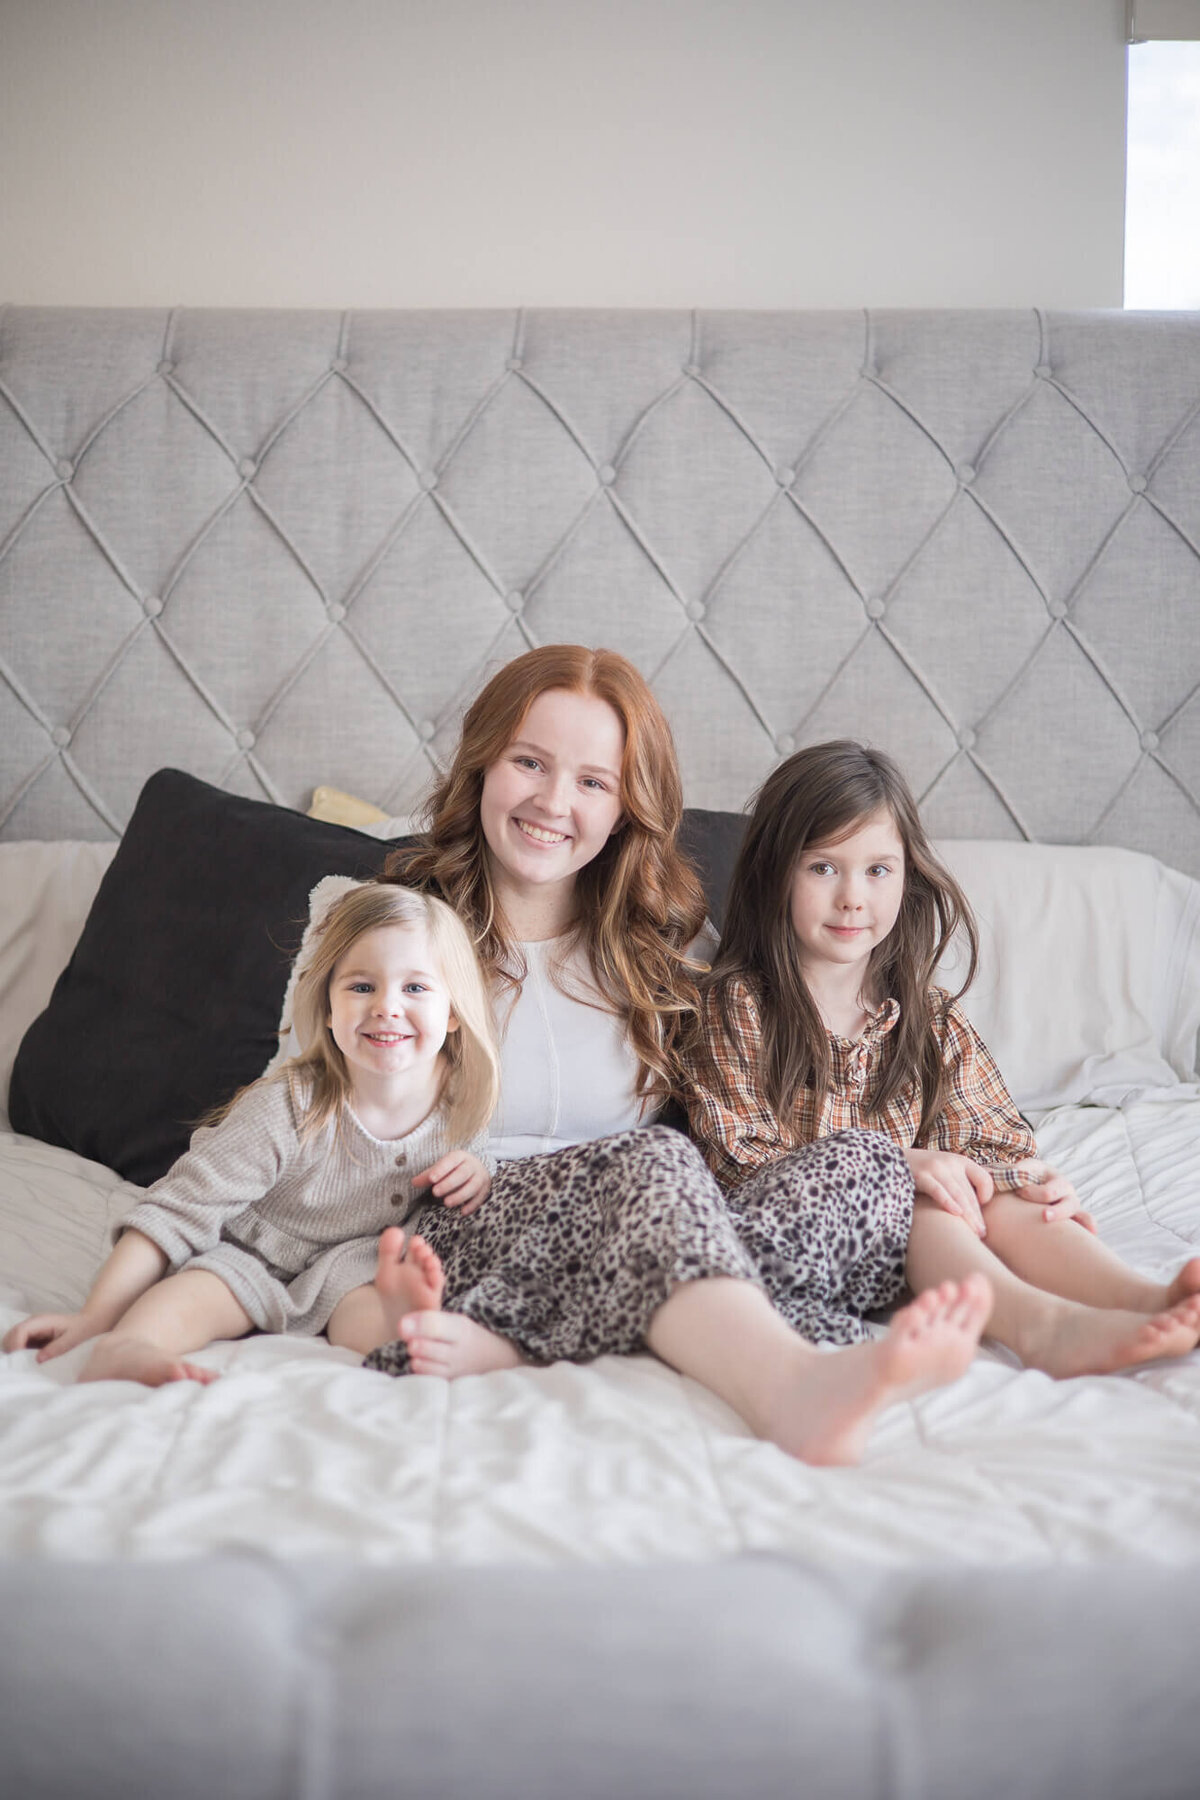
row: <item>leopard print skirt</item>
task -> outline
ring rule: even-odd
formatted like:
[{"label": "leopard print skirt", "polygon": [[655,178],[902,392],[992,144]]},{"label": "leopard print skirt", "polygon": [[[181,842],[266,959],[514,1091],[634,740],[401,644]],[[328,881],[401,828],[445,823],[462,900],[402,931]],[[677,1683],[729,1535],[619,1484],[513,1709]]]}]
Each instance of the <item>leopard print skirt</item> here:
[{"label": "leopard print skirt", "polygon": [[[867,1335],[861,1316],[894,1300],[904,1285],[904,1259],[913,1206],[913,1183],[903,1154],[877,1133],[852,1131],[831,1136],[768,1167],[724,1198],[694,1144],[670,1127],[653,1126],[500,1165],[487,1201],[471,1218],[431,1202],[410,1223],[440,1256],[446,1275],[444,1306],[511,1340],[531,1362],[588,1361],[603,1354],[627,1354],[643,1349],[651,1317],[680,1283],[716,1276],[758,1282],[790,1324],[812,1341],[845,1345]],[[397,1341],[371,1353],[365,1366],[396,1375],[408,1373],[407,1346]]]}]

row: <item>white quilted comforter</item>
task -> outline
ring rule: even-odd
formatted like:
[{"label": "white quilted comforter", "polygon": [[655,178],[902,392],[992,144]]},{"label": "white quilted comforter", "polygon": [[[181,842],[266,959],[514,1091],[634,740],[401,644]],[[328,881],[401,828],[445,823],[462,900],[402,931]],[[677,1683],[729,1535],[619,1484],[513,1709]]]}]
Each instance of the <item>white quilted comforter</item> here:
[{"label": "white quilted comforter", "polygon": [[[260,1337],[203,1354],[224,1376],[206,1389],[187,1383],[152,1392],[127,1384],[72,1385],[83,1350],[37,1368],[31,1351],[0,1359],[0,1553],[65,1558],[177,1558],[242,1545],[290,1556],[351,1556],[365,1561],[546,1564],[711,1558],[753,1548],[817,1560],[898,1564],[1098,1562],[1133,1556],[1183,1564],[1200,1558],[1200,1354],[1126,1375],[1055,1382],[985,1350],[959,1384],[885,1415],[858,1470],[812,1470],[753,1438],[720,1402],[648,1357],[498,1374],[451,1384],[370,1374],[322,1341]],[[1151,1274],[1169,1273],[1200,1239],[1200,1101],[1069,1109],[1040,1122],[1042,1152],[1073,1175],[1112,1244]],[[96,1165],[10,1134],[0,1138],[0,1330],[32,1308],[77,1304],[103,1252],[109,1227],[137,1193]]]}]

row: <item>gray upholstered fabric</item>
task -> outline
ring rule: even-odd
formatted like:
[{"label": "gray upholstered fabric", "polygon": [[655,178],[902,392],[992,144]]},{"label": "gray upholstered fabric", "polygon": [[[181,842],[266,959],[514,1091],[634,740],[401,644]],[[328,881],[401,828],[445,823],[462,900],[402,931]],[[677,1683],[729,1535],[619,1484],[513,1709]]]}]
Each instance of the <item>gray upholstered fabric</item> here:
[{"label": "gray upholstered fabric", "polygon": [[403,811],[421,794],[468,698],[491,668],[532,643],[575,638],[623,648],[650,674],[676,725],[692,804],[735,807],[792,744],[843,731],[867,736],[901,756],[938,834],[1117,842],[1200,872],[1200,315],[512,313],[180,313],[9,309],[0,323],[0,817],[4,836],[98,836],[120,830],[144,776],[166,762],[240,791],[301,805],[326,780]]},{"label": "gray upholstered fabric", "polygon": [[764,1557],[699,1567],[537,1570],[303,1568],[228,1557],[159,1565],[0,1564],[0,1727],[6,1792],[30,1800],[92,1799],[301,1800],[609,1800],[616,1794],[643,1800],[796,1800],[1192,1800],[1200,1761],[1200,1713],[1194,1704],[1200,1609],[1188,1583],[1161,1566],[935,1575],[876,1572],[855,1577]]}]

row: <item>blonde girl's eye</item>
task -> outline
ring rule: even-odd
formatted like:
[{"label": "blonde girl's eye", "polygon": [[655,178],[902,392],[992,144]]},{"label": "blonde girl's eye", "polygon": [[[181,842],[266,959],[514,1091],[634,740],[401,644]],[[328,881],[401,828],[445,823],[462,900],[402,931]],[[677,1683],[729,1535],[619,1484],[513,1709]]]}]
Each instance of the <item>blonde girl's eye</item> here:
[{"label": "blonde girl's eye", "polygon": [[368,993],[373,991],[373,985],[365,981],[358,981],[351,984],[350,991],[356,993]]},{"label": "blonde girl's eye", "polygon": [[418,995],[425,994],[428,990],[425,984],[417,981],[412,981],[404,985],[404,992]]}]

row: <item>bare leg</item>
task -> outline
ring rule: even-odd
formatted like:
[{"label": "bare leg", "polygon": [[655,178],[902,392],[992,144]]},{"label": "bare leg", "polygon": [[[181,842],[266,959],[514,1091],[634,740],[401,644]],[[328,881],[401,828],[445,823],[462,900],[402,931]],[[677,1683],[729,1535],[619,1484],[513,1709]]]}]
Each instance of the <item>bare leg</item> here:
[{"label": "bare leg", "polygon": [[188,1351],[200,1349],[219,1338],[236,1339],[252,1329],[252,1321],[223,1281],[209,1270],[185,1270],[154,1285],[136,1300],[113,1329],[97,1338],[79,1381],[134,1380],[152,1387],[187,1378],[207,1385],[216,1374],[183,1359]]},{"label": "bare leg", "polygon": [[444,1286],[444,1275],[440,1259],[421,1237],[414,1236],[405,1243],[405,1234],[400,1227],[388,1227],[379,1238],[377,1269],[374,1281],[349,1291],[334,1309],[325,1331],[330,1343],[364,1355],[396,1338],[399,1318],[411,1309],[426,1308],[435,1311],[440,1308]]},{"label": "bare leg", "polygon": [[894,1316],[887,1338],[830,1353],[820,1352],[791,1330],[759,1289],[747,1281],[713,1278],[682,1284],[656,1312],[647,1331],[649,1347],[667,1363],[704,1384],[734,1408],[756,1433],[798,1458],[814,1464],[851,1464],[860,1458],[874,1418],[884,1408],[956,1379],[969,1365],[988,1314],[991,1293],[985,1280],[975,1275],[962,1283],[946,1282]]},{"label": "bare leg", "polygon": [[1189,1259],[1171,1285],[1153,1282],[1125,1264],[1099,1237],[1068,1220],[1045,1221],[1041,1208],[1009,1193],[997,1193],[986,1207],[987,1242],[1003,1263],[1023,1280],[1047,1291],[1095,1307],[1158,1313],[1200,1291],[1200,1257]]},{"label": "bare leg", "polygon": [[[973,1272],[987,1276],[995,1296],[987,1334],[1013,1351],[1025,1365],[1057,1377],[1110,1372],[1158,1358],[1185,1354],[1200,1342],[1200,1300],[1192,1296],[1154,1314],[1136,1309],[1098,1309],[1034,1286],[1009,1269],[995,1252],[990,1214],[996,1200],[988,1203],[989,1241],[980,1241],[964,1223],[923,1198],[918,1198],[908,1248],[907,1268],[910,1285],[917,1288],[948,1279],[962,1279]],[[1068,1221],[1047,1226],[1037,1215],[1047,1235],[1067,1230]],[[1091,1235],[1079,1227],[1072,1228],[1085,1249]]]}]

